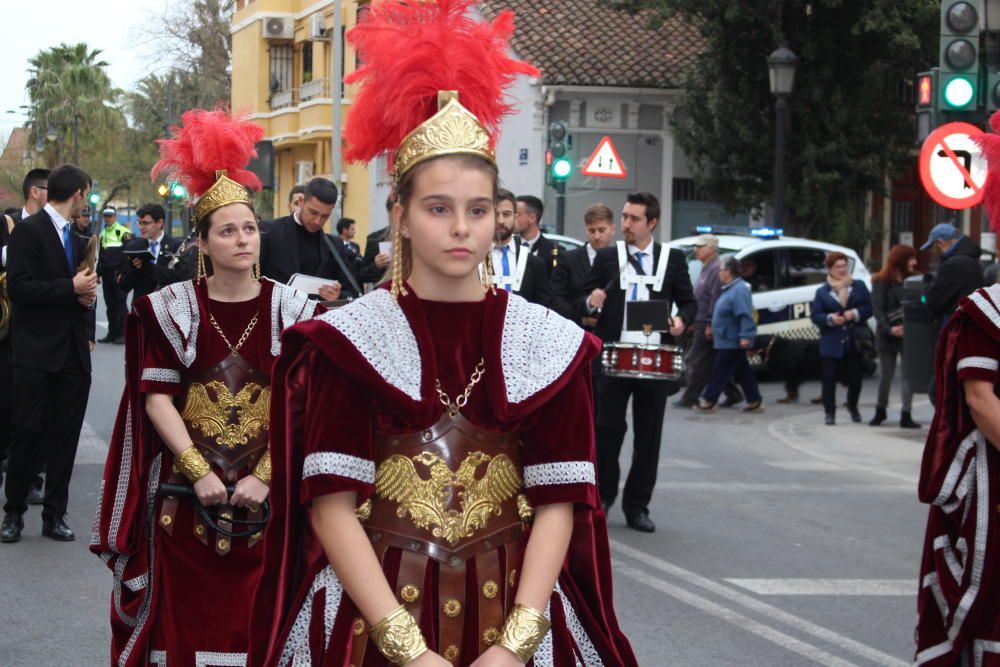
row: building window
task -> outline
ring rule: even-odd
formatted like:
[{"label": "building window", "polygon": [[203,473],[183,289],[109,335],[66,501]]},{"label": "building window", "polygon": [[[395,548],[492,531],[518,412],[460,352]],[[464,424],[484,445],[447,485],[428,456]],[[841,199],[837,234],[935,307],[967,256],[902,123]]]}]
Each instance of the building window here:
[{"label": "building window", "polygon": [[290,106],[294,103],[293,82],[294,63],[292,45],[271,45],[270,50],[269,81],[270,94],[270,105],[273,110]]},{"label": "building window", "polygon": [[313,42],[309,41],[303,43],[302,48],[302,82],[307,83],[313,80]]},{"label": "building window", "polygon": [[693,179],[689,178],[673,178],[673,200],[680,202],[710,202],[712,199],[699,189]]}]

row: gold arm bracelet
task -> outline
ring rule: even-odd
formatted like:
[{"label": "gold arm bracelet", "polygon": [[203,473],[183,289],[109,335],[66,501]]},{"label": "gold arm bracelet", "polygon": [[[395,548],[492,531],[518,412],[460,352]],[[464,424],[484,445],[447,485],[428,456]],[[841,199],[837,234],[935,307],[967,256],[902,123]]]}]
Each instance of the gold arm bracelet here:
[{"label": "gold arm bracelet", "polygon": [[271,481],[272,471],[270,454],[268,450],[259,460],[251,473],[265,484],[269,486]]},{"label": "gold arm bracelet", "polygon": [[211,472],[211,467],[196,447],[193,445],[177,456],[175,460],[175,464],[181,474],[193,484]]},{"label": "gold arm bracelet", "polygon": [[497,644],[506,648],[515,654],[521,662],[525,663],[529,662],[551,626],[551,622],[541,612],[521,604],[517,604],[508,616],[502,628]]},{"label": "gold arm bracelet", "polygon": [[403,665],[417,658],[428,650],[427,646],[418,626],[412,615],[406,610],[405,606],[400,606],[385,617],[371,628],[371,637],[382,654],[392,663],[399,665]]}]

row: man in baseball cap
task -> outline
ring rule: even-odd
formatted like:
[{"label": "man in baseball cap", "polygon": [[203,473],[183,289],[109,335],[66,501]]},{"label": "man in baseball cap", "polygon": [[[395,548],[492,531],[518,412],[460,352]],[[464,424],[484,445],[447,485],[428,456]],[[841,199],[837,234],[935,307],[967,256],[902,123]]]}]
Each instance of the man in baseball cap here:
[{"label": "man in baseball cap", "polygon": [[919,249],[925,251],[940,241],[943,242],[943,249],[946,250],[956,241],[962,236],[961,232],[950,223],[941,223],[933,227],[926,243],[924,243]]},{"label": "man in baseball cap", "polygon": [[939,257],[939,264],[933,280],[926,293],[926,304],[933,316],[941,321],[942,325],[946,322],[962,297],[967,296],[977,289],[983,286],[984,279],[979,260],[982,252],[978,245],[951,224],[942,223],[933,227],[926,243],[921,246],[921,250],[936,249]]}]

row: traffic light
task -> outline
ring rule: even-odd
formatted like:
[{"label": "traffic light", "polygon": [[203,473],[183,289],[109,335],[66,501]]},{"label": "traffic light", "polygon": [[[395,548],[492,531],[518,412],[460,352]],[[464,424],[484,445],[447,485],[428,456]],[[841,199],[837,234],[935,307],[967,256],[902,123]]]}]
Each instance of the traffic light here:
[{"label": "traffic light", "polygon": [[981,73],[980,58],[981,40],[982,0],[946,0],[942,3],[940,43],[940,108],[942,112],[976,110],[979,106]]},{"label": "traffic light", "polygon": [[88,201],[91,206],[97,206],[100,200],[100,193],[96,191],[91,191],[88,197]]},{"label": "traffic light", "polygon": [[916,94],[917,144],[922,144],[927,137],[940,123],[939,90],[939,68],[934,68],[929,71],[918,73],[916,80]]},{"label": "traffic light", "polygon": [[568,155],[568,125],[562,121],[553,121],[548,128],[548,150],[547,154],[548,180],[550,185],[563,184],[571,176],[573,167]]},{"label": "traffic light", "polygon": [[160,184],[157,189],[157,192],[161,198],[166,198],[170,193],[170,187],[166,184]]},{"label": "traffic light", "polygon": [[176,199],[184,199],[187,195],[187,191],[183,184],[177,183],[171,184],[171,192],[172,196]]}]

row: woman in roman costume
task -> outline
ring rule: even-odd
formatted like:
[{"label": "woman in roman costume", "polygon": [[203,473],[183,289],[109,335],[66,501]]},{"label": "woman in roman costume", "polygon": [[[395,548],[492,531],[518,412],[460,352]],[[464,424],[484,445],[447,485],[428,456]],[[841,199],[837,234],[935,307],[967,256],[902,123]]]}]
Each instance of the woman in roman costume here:
[{"label": "woman in roman costume", "polygon": [[503,290],[491,290],[480,273],[494,232],[498,174],[491,135],[508,108],[499,101],[516,74],[538,74],[505,54],[514,19],[509,13],[488,24],[467,17],[472,0],[440,0],[417,3],[383,0],[350,35],[365,65],[353,76],[363,81],[345,130],[351,158],[364,161],[391,149],[397,202],[393,210],[392,282],[349,305],[288,330],[275,372],[272,437],[274,518],[265,535],[265,569],[254,603],[254,618],[269,622],[252,632],[251,664],[332,666],[516,666],[635,665],[636,661],[614,614],[606,526],[595,483],[590,363],[600,344],[575,324]]},{"label": "woman in roman costume", "polygon": [[[127,381],[104,474],[91,547],[113,571],[111,663],[115,665],[245,665],[249,641],[249,603],[262,568],[261,531],[245,529],[262,523],[270,478],[270,457],[268,451],[270,370],[280,351],[280,331],[315,314],[315,306],[301,293],[259,277],[260,234],[249,191],[260,183],[245,167],[263,130],[220,111],[193,110],[184,114],[172,140],[161,142],[161,159],[153,172],[167,171],[200,196],[193,210],[200,250],[198,278],[165,288],[137,301],[128,319],[126,358]],[[188,495],[159,493],[163,484],[188,488]],[[196,513],[195,501],[217,515]]]}]

